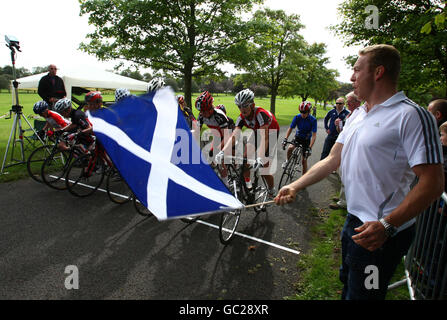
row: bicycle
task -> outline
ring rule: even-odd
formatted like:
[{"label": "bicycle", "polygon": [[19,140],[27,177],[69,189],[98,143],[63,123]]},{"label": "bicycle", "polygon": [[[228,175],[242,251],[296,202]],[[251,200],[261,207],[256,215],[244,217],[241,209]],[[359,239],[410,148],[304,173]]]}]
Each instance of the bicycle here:
[{"label": "bicycle", "polygon": [[[252,170],[253,177],[252,188],[248,188],[245,181],[244,173],[246,165],[250,162],[252,162],[249,168],[249,170],[253,168],[254,162],[245,158],[241,158],[230,156],[224,158],[232,160],[230,164],[226,164],[228,172],[228,186],[231,193],[241,202],[252,206],[256,214],[266,210],[266,201],[268,197],[268,188],[264,177],[259,175],[258,170]],[[227,211],[222,213],[219,228],[219,238],[222,244],[227,245],[233,238],[243,209],[237,209],[235,210]],[[235,160],[242,160],[242,165],[235,164]],[[261,177],[262,184],[260,181]]]},{"label": "bicycle", "polygon": [[[67,141],[68,133],[58,136],[49,156],[45,159],[42,165],[41,170],[41,177],[43,182],[48,186],[54,189],[59,190],[66,190],[65,177],[66,173],[70,165],[74,159],[83,153],[83,152],[78,143],[78,139],[76,136],[72,141]],[[71,146],[69,150],[60,150],[58,145],[60,141],[65,141]]]},{"label": "bicycle", "polygon": [[116,168],[117,167],[113,166],[109,170],[107,174],[106,183],[106,189],[109,199],[113,202],[117,204],[122,204],[126,203],[132,199],[133,193],[129,187],[124,179]]},{"label": "bicycle", "polygon": [[[44,141],[46,144],[38,147],[33,150],[29,156],[27,160],[27,170],[30,177],[37,182],[42,183],[43,181],[41,174],[41,169],[43,164],[46,159],[50,156],[53,149],[58,142],[58,133],[51,136],[47,136],[46,133]],[[56,139],[53,138],[56,137]]]},{"label": "bicycle", "polygon": [[133,193],[132,198],[133,204],[138,214],[145,217],[154,217],[154,216],[151,211],[144,206],[136,197]]},{"label": "bicycle", "polygon": [[293,151],[282,173],[278,188],[279,189],[293,181],[298,177],[298,173],[302,171],[302,164],[303,146],[295,141],[290,142],[286,140],[286,145],[291,144],[296,147]]},{"label": "bicycle", "polygon": [[67,171],[65,182],[66,186],[70,193],[78,197],[86,197],[94,193],[98,189],[102,182],[107,171],[114,167],[113,164],[107,155],[103,147],[96,143],[93,152],[90,152],[79,157],[71,163]]}]

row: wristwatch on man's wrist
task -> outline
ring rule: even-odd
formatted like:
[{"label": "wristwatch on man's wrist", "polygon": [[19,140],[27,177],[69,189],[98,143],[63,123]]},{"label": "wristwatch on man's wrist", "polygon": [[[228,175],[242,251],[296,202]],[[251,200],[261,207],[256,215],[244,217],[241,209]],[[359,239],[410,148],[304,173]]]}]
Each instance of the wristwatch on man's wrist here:
[{"label": "wristwatch on man's wrist", "polygon": [[394,236],[397,232],[397,228],[389,223],[383,218],[382,218],[379,220],[382,225],[383,225],[385,229],[385,233],[386,233],[388,237],[390,237]]}]

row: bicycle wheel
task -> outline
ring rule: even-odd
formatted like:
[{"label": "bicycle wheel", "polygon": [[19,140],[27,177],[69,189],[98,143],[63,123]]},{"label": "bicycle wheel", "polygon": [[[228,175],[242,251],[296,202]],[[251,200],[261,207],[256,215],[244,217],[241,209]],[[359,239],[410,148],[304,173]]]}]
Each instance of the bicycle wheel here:
[{"label": "bicycle wheel", "polygon": [[85,197],[91,195],[98,189],[102,182],[105,174],[105,166],[103,160],[99,157],[92,156],[87,154],[80,157],[71,163],[66,176],[66,186],[73,195],[80,197]]},{"label": "bicycle wheel", "polygon": [[[266,211],[266,207],[265,202],[267,201],[268,195],[268,188],[265,179],[262,177],[257,176],[254,180],[255,180],[255,183],[253,187],[254,189],[254,203],[257,204],[261,204],[263,205],[253,207],[254,210],[257,214],[263,211]],[[258,175],[257,171],[254,175]],[[259,180],[261,180],[260,184]]]},{"label": "bicycle wheel", "polygon": [[132,198],[134,206],[138,214],[139,214],[145,217],[149,217],[153,216],[153,215],[149,209],[147,209],[133,194]]},{"label": "bicycle wheel", "polygon": [[[221,220],[219,228],[219,237],[222,244],[226,245],[232,240],[236,230],[238,223],[240,219],[241,209],[237,210],[224,212],[221,215]],[[228,166],[228,171],[229,187],[230,191],[234,194],[236,198],[240,200],[242,199],[241,194],[242,187],[241,185],[240,178],[237,173],[233,166]]]},{"label": "bicycle wheel", "polygon": [[46,146],[41,146],[35,149],[30,155],[27,160],[27,171],[31,178],[40,183],[43,183],[41,172],[42,166],[46,159],[50,156],[54,146],[50,145],[44,145]]},{"label": "bicycle wheel", "polygon": [[133,194],[126,182],[122,177],[118,170],[113,167],[108,170],[106,181],[106,186],[107,194],[110,200],[115,203],[119,204],[123,204],[131,200]]},{"label": "bicycle wheel", "polygon": [[65,175],[70,164],[73,158],[72,152],[68,150],[63,151],[53,151],[51,154],[44,162],[41,169],[41,176],[44,183],[50,187],[57,190],[66,190]]},{"label": "bicycle wheel", "polygon": [[278,188],[279,189],[293,181],[298,175],[299,169],[301,165],[301,150],[300,148],[296,148],[292,154],[286,166],[283,171]]}]

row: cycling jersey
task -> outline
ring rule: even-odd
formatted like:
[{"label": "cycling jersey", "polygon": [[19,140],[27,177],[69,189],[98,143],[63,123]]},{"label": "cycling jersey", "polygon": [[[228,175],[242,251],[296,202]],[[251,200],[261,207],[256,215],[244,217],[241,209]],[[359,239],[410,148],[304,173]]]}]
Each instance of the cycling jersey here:
[{"label": "cycling jersey", "polygon": [[269,111],[259,107],[255,107],[254,112],[254,116],[252,120],[247,120],[241,113],[237,120],[235,126],[241,129],[245,126],[253,130],[256,130],[262,127],[262,126],[269,125],[268,130],[277,130],[279,134],[280,127],[274,115]]},{"label": "cycling jersey", "polygon": [[317,131],[317,122],[316,118],[309,114],[306,118],[302,118],[302,114],[299,114],[294,117],[290,126],[291,129],[297,128],[295,136],[304,139],[309,139],[312,137],[312,133],[316,133]]},{"label": "cycling jersey", "polygon": [[198,122],[200,128],[205,124],[211,129],[215,129],[219,131],[219,132],[222,138],[223,136],[223,131],[226,129],[232,129],[231,124],[229,119],[223,111],[215,108],[212,114],[209,118],[204,117],[202,114],[199,115]]},{"label": "cycling jersey", "polygon": [[87,128],[92,125],[83,111],[79,110],[72,109],[70,113],[70,118],[72,123],[78,126],[82,130]]},{"label": "cycling jersey", "polygon": [[54,111],[48,110],[48,116],[46,119],[46,120],[52,128],[57,129],[63,128],[71,123],[70,122],[64,118],[58,113]]},{"label": "cycling jersey", "polygon": [[[83,111],[79,110],[72,109],[70,113],[70,118],[72,123],[76,125],[77,125],[78,129],[84,130],[93,125],[91,123]],[[80,142],[86,145],[87,145],[91,144],[94,140],[90,134],[82,134],[78,137],[80,137]]]}]

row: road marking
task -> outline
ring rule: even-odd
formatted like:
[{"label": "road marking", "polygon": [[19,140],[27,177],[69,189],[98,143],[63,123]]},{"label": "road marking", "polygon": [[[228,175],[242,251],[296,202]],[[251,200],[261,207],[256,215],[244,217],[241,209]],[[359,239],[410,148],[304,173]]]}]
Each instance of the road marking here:
[{"label": "road marking", "polygon": [[[298,255],[300,254],[300,251],[296,250],[276,244],[265,240],[248,235],[241,233],[236,231],[235,234],[241,237],[249,239],[272,247]],[[219,226],[206,222],[202,220],[199,219],[194,222],[196,222],[202,224],[215,229],[219,230]],[[93,187],[85,184],[78,183],[78,185],[81,185],[93,189]],[[97,190],[102,192],[107,193],[107,190],[99,188]],[[113,194],[124,198],[128,198],[125,196],[120,194],[114,193]],[[61,178],[61,180],[66,180],[63,178]]]},{"label": "road marking", "polygon": [[[289,248],[270,242],[255,237],[240,233],[236,231],[235,234],[236,235],[261,243],[280,249],[294,254],[299,255],[301,251],[299,251]],[[202,220],[196,220],[195,222],[217,229],[220,227]]]}]

